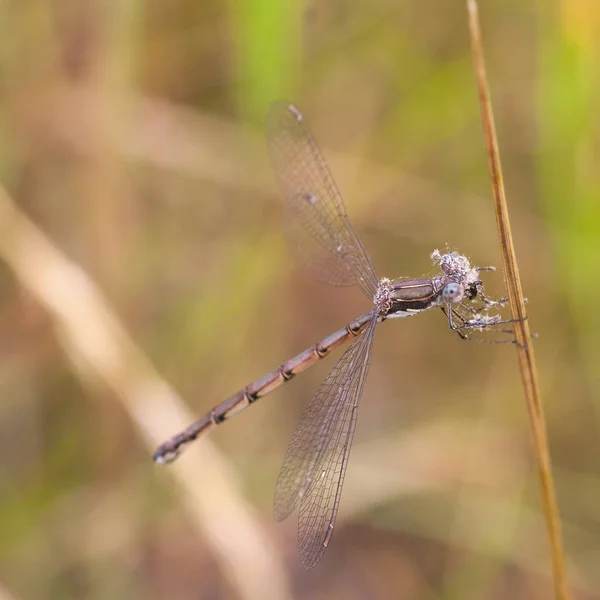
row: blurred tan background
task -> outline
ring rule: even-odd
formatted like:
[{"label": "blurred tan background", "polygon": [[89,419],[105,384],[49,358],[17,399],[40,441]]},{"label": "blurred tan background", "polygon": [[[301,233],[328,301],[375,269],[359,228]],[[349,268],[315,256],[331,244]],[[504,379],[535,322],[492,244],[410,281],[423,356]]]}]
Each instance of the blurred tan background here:
[{"label": "blurred tan background", "polygon": [[[150,457],[156,444],[234,392],[370,307],[358,290],[335,289],[313,281],[293,264],[281,235],[281,205],[266,156],[262,126],[269,103],[284,96],[300,105],[329,161],[352,218],[381,275],[415,277],[431,271],[430,251],[449,246],[481,265],[500,263],[463,3],[444,1],[334,0],[294,3],[273,0],[108,2],[22,0],[0,3],[1,127],[0,270],[0,599],[175,599],[458,599],[551,598],[547,543],[515,354],[511,346],[462,343],[437,311],[379,328],[334,539],[320,564],[304,572],[297,555],[295,516],[279,526],[271,517],[271,502],[280,464],[297,418],[337,357],[327,359],[196,444],[172,467],[155,466]],[[536,344],[574,597],[600,599],[600,409],[599,380],[600,118],[600,5],[585,0],[528,3],[492,0],[480,4],[483,33],[516,246]],[[504,294],[501,273],[484,277],[489,293]]]}]

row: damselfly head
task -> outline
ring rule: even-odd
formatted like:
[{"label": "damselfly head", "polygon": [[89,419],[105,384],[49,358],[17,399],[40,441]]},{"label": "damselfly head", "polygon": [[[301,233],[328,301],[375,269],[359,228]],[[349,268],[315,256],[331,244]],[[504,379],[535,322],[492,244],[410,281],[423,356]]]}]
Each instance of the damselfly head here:
[{"label": "damselfly head", "polygon": [[442,254],[438,249],[431,253],[431,258],[440,268],[449,281],[445,285],[441,294],[440,301],[447,303],[457,303],[465,299],[471,302],[478,299],[483,300],[489,307],[491,304],[487,300],[483,291],[483,284],[479,276],[480,271],[485,270],[496,270],[492,267],[473,267],[468,258],[456,252],[449,252]]}]

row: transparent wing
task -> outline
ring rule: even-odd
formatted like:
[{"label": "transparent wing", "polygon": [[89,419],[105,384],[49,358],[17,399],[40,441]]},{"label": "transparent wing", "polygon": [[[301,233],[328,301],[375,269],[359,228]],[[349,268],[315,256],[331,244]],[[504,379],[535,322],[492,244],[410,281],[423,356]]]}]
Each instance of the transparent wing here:
[{"label": "transparent wing", "polygon": [[287,239],[292,253],[298,262],[320,280],[333,285],[358,285],[371,300],[377,289],[378,279],[371,260],[346,213],[342,198],[323,157],[298,109],[287,101],[274,103],[269,112],[266,125],[269,154],[285,199],[284,213]]},{"label": "transparent wing", "polygon": [[358,405],[362,394],[370,360],[372,343],[377,319],[377,311],[373,311],[371,321],[345,352],[317,391],[303,415],[294,433],[286,454],[276,488],[274,504],[274,516],[279,521],[285,519],[300,502],[298,538],[301,560],[308,569],[314,566],[323,554],[331,538],[336,517],[345,473],[355,428]]}]

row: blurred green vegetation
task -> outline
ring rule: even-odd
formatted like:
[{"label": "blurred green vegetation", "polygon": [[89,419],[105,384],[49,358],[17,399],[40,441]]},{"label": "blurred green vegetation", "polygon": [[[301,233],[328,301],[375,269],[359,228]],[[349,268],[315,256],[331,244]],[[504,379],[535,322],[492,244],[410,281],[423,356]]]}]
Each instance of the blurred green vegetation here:
[{"label": "blurred green vegetation", "polygon": [[[94,278],[144,353],[198,415],[368,308],[368,302],[355,290],[331,289],[309,279],[292,264],[281,236],[281,210],[264,150],[262,123],[270,102],[286,96],[301,106],[345,196],[350,213],[382,276],[418,276],[431,270],[430,251],[448,245],[483,265],[500,263],[463,3],[362,1],[278,2],[274,0],[125,3],[26,0],[0,4],[0,128],[0,172],[4,186],[51,240]],[[336,358],[325,361],[211,435],[240,476],[244,492],[284,559],[295,598],[393,599],[551,598],[546,540],[515,357],[509,346],[464,344],[449,332],[442,316],[434,313],[380,327],[342,500],[342,516],[331,547],[316,570],[303,572],[295,548],[294,523],[276,526],[269,508],[280,463],[297,417]],[[536,4],[491,0],[479,7],[517,253],[534,331],[564,531],[576,598],[600,598],[599,341],[600,149],[600,4],[578,0]],[[0,452],[0,598],[236,598],[227,570],[219,568],[211,547],[190,525],[186,507],[159,477],[137,428],[114,395],[80,379],[62,350],[51,320],[2,263],[0,283]],[[501,275],[486,276],[489,291],[502,296]]]}]

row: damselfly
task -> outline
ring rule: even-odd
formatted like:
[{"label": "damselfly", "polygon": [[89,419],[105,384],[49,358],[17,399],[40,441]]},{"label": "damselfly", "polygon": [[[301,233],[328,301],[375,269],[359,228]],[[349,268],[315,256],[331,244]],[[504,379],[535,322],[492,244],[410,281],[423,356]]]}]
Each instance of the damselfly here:
[{"label": "damselfly", "polygon": [[466,339],[469,330],[480,330],[506,321],[487,312],[497,303],[484,295],[479,273],[483,268],[472,267],[467,258],[455,252],[434,252],[430,255],[440,272],[432,278],[397,280],[378,278],[371,259],[347,215],[341,195],[300,111],[290,103],[278,102],[271,108],[267,120],[268,149],[285,201],[286,238],[298,262],[322,282],[342,286],[358,286],[374,304],[373,308],[224,401],[199,420],[161,445],[154,454],[154,460],[160,463],[173,461],[187,444],[291,379],[346,342],[352,342],[317,391],[304,413],[291,439],[277,483],[274,502],[274,516],[280,522],[299,507],[298,537],[301,560],[308,569],[317,563],[331,541],[357,418],[357,412],[369,366],[376,325],[388,319],[410,316],[438,306],[446,313],[450,327]]}]

